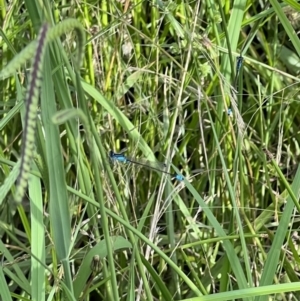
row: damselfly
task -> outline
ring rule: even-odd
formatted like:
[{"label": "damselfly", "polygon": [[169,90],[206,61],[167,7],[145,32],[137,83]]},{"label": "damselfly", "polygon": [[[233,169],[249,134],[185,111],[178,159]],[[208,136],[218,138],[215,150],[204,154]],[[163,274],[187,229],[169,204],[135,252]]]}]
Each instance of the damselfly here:
[{"label": "damselfly", "polygon": [[165,164],[158,162],[152,162],[144,159],[140,159],[128,157],[123,154],[117,153],[110,151],[109,156],[112,161],[117,161],[126,164],[126,163],[130,163],[135,164],[161,172],[170,175],[176,179],[178,181],[183,181],[184,179],[183,175],[175,173],[171,173],[163,169],[167,166]]},{"label": "damselfly", "polygon": [[243,62],[244,59],[242,55],[241,54],[238,58],[237,56],[237,62],[236,73],[234,83],[234,87],[236,90],[237,86],[237,83],[238,77],[240,73],[240,70],[242,66]]}]

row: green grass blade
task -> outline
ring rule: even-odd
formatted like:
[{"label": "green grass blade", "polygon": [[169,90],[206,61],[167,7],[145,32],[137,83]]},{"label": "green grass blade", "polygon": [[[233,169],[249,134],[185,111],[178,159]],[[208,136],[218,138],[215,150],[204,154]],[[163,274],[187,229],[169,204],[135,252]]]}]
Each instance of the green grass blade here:
[{"label": "green grass blade", "polygon": [[2,300],[12,301],[11,295],[3,272],[3,268],[1,267],[0,267],[0,296]]},{"label": "green grass blade", "polygon": [[[271,249],[268,253],[267,259],[265,264],[265,268],[262,275],[260,282],[262,286],[264,286],[273,283],[273,279],[274,279],[277,267],[273,262],[278,262],[280,255],[280,251],[289,229],[290,222],[292,218],[292,214],[295,207],[294,202],[291,196],[289,196],[286,205],[274,238]],[[294,180],[291,189],[297,200],[299,199],[300,191],[300,168],[299,166]],[[260,301],[267,300],[267,297],[260,297],[258,300]]]},{"label": "green grass blade", "polygon": [[16,164],[15,164],[13,168],[9,174],[6,178],[3,184],[1,185],[0,190],[0,205],[1,205],[10,189],[17,179],[19,175],[20,169],[20,161]]},{"label": "green grass blade", "polygon": [[[68,198],[66,187],[65,171],[63,161],[60,144],[60,139],[58,127],[51,122],[52,116],[56,113],[55,98],[52,79],[50,71],[45,74],[42,86],[41,99],[42,99],[41,104],[42,120],[44,125],[45,137],[45,144],[47,157],[46,159],[49,175],[49,183],[50,187],[49,196],[50,217],[51,227],[53,231],[53,240],[55,247],[56,254],[59,260],[64,260],[69,257],[71,238],[70,216]],[[65,272],[65,277],[66,284],[70,291],[73,291],[72,281],[70,278],[71,273],[67,271],[71,268],[68,264],[63,267],[68,269]],[[45,70],[51,70],[51,66],[50,62],[54,59],[50,55],[50,53],[47,53],[47,58],[45,61]]]},{"label": "green grass blade", "polygon": [[45,232],[43,222],[43,206],[42,201],[43,199],[42,194],[41,183],[40,179],[35,176],[30,176],[29,185],[29,195],[31,203],[31,251],[34,256],[32,258],[31,272],[32,276],[32,300],[38,300],[42,301],[45,300],[46,287],[45,278],[45,260],[46,256],[45,243]]}]

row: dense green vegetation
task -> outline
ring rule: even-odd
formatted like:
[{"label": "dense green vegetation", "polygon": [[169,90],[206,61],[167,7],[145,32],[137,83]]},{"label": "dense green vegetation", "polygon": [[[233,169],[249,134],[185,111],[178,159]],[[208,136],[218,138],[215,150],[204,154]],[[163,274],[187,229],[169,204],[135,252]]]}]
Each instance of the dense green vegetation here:
[{"label": "dense green vegetation", "polygon": [[[0,204],[0,300],[6,300],[222,300],[300,300],[299,263],[299,212],[300,172],[298,165],[300,147],[299,66],[300,44],[297,33],[300,5],[294,1],[172,1],[10,1],[0,0],[0,53],[2,65],[0,69],[1,133],[0,156],[1,169]],[[131,163],[111,162],[108,151],[120,152],[125,149],[125,155],[161,163],[166,172],[184,174],[184,181],[178,181],[167,174]]]}]

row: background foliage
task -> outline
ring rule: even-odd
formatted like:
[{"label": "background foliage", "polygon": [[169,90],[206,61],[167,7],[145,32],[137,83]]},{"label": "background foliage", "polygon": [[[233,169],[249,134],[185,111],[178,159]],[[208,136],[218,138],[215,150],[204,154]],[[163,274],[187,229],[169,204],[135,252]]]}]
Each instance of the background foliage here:
[{"label": "background foliage", "polygon": [[[1,135],[0,160],[1,164],[0,223],[0,292],[1,300],[194,300],[300,300],[298,271],[300,262],[298,247],[300,174],[298,168],[300,134],[299,129],[299,61],[300,45],[298,37],[300,5],[294,1],[100,1],[2,1],[0,5],[1,105]],[[32,80],[29,76],[33,54],[28,50],[36,41],[39,30],[46,21],[51,27],[42,70],[38,80],[40,94],[37,112],[33,157],[27,193],[21,204],[14,202],[16,188],[14,181],[17,175],[27,108],[25,97]],[[125,148],[128,156],[163,161],[171,172],[181,172],[185,177],[184,182],[177,182],[164,174],[129,164],[110,164],[108,150],[120,151]],[[12,59],[19,62],[11,76],[4,76]],[[83,56],[83,64],[78,72],[75,58]],[[236,67],[239,55],[244,58],[240,72]],[[86,43],[80,34],[81,24],[87,37]],[[84,52],[79,51],[84,43]],[[227,114],[229,108],[234,112]]]}]

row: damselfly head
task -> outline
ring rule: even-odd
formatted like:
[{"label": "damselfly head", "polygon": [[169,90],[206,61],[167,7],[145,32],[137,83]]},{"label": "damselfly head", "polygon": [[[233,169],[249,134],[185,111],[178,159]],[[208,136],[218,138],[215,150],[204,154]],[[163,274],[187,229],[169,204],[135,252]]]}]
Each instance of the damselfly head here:
[{"label": "damselfly head", "polygon": [[184,180],[184,176],[180,174],[175,173],[174,175],[173,175],[176,180],[179,181],[183,181]]}]

